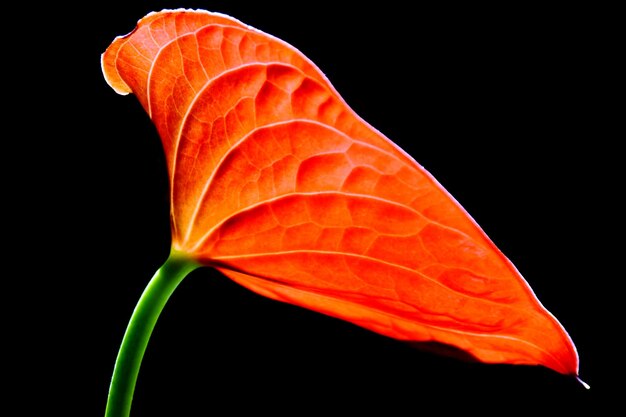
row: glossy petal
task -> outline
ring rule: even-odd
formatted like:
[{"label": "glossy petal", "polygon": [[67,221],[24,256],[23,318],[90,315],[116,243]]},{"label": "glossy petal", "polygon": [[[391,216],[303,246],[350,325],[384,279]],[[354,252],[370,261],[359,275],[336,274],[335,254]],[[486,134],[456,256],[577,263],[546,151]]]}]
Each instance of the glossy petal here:
[{"label": "glossy petal", "polygon": [[269,297],[305,307],[346,320],[388,336],[407,341],[443,343],[454,346],[484,362],[543,365],[565,374],[578,374],[578,357],[573,343],[559,322],[541,305],[521,275],[452,196],[410,156],[353,112],[317,67],[291,45],[224,15],[197,10],[179,10],[152,13],[140,20],[133,33],[116,38],[101,58],[106,81],[118,92],[135,94],[156,125],[164,147],[170,178],[173,248],[216,268],[245,287]]}]

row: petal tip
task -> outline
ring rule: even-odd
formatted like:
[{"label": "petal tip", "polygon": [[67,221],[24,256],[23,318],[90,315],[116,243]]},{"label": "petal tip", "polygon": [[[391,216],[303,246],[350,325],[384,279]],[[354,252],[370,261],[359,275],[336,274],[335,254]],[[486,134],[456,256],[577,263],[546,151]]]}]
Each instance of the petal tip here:
[{"label": "petal tip", "polygon": [[578,376],[576,376],[576,380],[586,389],[589,390],[591,388],[589,384],[588,384],[584,381]]}]

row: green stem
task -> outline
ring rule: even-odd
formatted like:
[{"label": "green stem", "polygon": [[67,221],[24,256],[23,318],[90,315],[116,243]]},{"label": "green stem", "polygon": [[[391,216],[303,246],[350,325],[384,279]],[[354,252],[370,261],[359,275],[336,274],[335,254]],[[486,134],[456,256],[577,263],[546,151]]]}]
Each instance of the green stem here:
[{"label": "green stem", "polygon": [[105,417],[129,417],[133,394],[142,359],[151,335],[160,314],[171,295],[183,279],[192,271],[201,265],[173,251],[166,261],[157,271],[144,291],[132,315],[122,342],[115,365],[109,391]]}]

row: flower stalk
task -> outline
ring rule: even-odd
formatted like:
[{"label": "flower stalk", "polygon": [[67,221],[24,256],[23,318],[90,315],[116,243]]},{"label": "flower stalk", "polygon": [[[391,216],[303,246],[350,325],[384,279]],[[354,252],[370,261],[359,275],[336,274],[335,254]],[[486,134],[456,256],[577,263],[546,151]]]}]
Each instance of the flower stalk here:
[{"label": "flower stalk", "polygon": [[164,307],[172,294],[186,276],[195,269],[202,265],[180,253],[173,251],[165,262],[157,271],[147,286],[134,310],[124,336],[115,364],[106,407],[105,417],[129,417],[133,395],[142,360],[155,325]]}]

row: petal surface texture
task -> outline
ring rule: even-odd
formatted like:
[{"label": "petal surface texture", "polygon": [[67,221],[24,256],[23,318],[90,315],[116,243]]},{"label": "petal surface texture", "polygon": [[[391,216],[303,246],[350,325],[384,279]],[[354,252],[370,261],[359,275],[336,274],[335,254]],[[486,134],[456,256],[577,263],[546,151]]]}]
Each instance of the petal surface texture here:
[{"label": "petal surface texture", "polygon": [[120,94],[133,93],[150,116],[162,140],[170,179],[172,247],[216,268],[235,281],[259,294],[340,318],[389,337],[414,342],[437,342],[451,345],[484,362],[542,365],[564,374],[578,374],[578,356],[570,337],[554,316],[543,307],[519,272],[454,198],[408,154],[358,116],[341,97],[321,71],[299,51],[283,41],[228,16],[207,11],[178,9],[155,12],[143,17],[131,33],[116,38],[102,56],[102,66],[106,81]]}]

